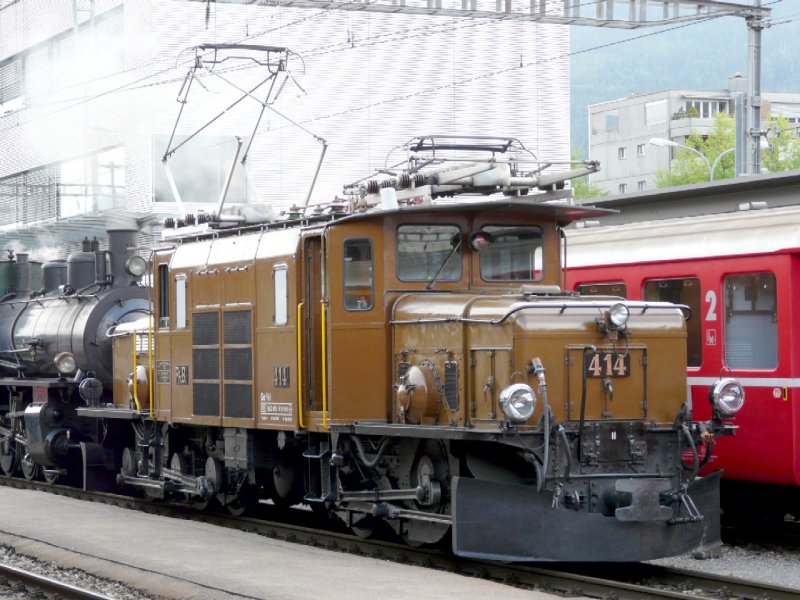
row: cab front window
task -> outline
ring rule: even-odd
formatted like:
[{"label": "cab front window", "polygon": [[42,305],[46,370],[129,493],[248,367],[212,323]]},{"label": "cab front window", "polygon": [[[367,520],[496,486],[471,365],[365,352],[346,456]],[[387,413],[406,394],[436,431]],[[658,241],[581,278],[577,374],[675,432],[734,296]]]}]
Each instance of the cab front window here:
[{"label": "cab front window", "polygon": [[399,226],[397,234],[397,276],[402,281],[460,281],[463,272],[461,235],[459,227],[453,225],[437,225],[416,224]]},{"label": "cab front window", "polygon": [[539,281],[542,277],[542,253],[543,245],[541,228],[533,226],[518,226],[492,225],[483,227],[477,235],[484,236],[484,246],[480,253],[480,271],[482,279],[486,281]]}]

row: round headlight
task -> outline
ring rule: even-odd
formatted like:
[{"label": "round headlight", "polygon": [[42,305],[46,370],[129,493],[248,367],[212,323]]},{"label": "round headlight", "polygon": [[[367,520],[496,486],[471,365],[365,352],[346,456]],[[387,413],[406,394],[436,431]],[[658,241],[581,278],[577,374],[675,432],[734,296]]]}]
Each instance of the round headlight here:
[{"label": "round headlight", "polygon": [[510,385],[503,390],[500,395],[499,404],[502,412],[510,421],[526,421],[534,413],[536,402],[536,397],[532,388],[526,384],[519,383]]},{"label": "round headlight", "polygon": [[144,258],[138,255],[134,255],[127,260],[125,266],[126,271],[131,275],[135,277],[141,277],[145,273],[146,269],[146,262]]},{"label": "round headlight", "polygon": [[730,378],[725,378],[717,382],[711,387],[710,396],[711,406],[724,416],[733,416],[743,407],[745,398],[745,392],[743,387],[736,379]]},{"label": "round headlight", "polygon": [[469,240],[469,244],[472,250],[479,253],[485,250],[490,246],[492,241],[490,233],[479,231],[481,232],[476,232],[470,235]]},{"label": "round headlight", "polygon": [[627,324],[630,314],[628,307],[621,303],[616,303],[609,308],[608,313],[609,322],[616,328],[622,328]]},{"label": "round headlight", "polygon": [[59,373],[63,375],[69,374],[75,371],[77,366],[74,355],[69,352],[61,352],[55,356],[54,360],[55,366]]}]

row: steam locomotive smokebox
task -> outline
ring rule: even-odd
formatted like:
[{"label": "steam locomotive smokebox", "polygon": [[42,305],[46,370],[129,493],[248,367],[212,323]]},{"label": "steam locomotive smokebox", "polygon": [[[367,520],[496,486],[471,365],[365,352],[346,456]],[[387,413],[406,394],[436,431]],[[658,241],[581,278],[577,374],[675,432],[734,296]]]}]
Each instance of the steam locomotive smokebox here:
[{"label": "steam locomotive smokebox", "polygon": [[63,260],[48,261],[42,266],[43,286],[43,291],[46,293],[57,291],[61,285],[66,285],[68,281],[67,270],[67,263]]}]

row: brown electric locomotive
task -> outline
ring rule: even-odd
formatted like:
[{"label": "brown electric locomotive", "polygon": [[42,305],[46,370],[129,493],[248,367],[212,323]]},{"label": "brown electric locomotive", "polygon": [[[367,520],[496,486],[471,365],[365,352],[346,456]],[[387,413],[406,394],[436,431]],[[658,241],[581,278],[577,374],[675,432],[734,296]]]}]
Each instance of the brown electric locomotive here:
[{"label": "brown electric locomotive", "polygon": [[[201,506],[217,501],[237,513],[264,499],[285,506],[301,503],[338,517],[361,536],[383,522],[412,544],[435,543],[451,534],[453,551],[460,555],[512,560],[637,561],[720,546],[718,475],[697,477],[704,455],[697,447],[733,430],[728,420],[744,398],[736,381],[723,378],[712,390],[713,419],[697,423],[687,402],[685,307],[663,303],[580,296],[562,291],[561,227],[598,213],[571,205],[555,188],[587,168],[548,175],[510,156],[511,141],[417,138],[407,145],[409,164],[382,177],[351,186],[347,200],[319,212],[261,224],[211,222],[151,253],[152,316],[113,326],[113,385],[104,387],[78,359],[79,377],[67,369],[25,398],[24,423],[49,439],[45,418],[60,409],[63,453],[29,453],[24,428],[2,429],[5,456],[17,451],[56,476],[77,468],[88,488],[115,474],[117,484],[159,498]],[[13,376],[3,380],[4,389],[14,389]],[[493,196],[452,199],[461,193]],[[488,152],[486,159],[473,158],[476,150]]]}]

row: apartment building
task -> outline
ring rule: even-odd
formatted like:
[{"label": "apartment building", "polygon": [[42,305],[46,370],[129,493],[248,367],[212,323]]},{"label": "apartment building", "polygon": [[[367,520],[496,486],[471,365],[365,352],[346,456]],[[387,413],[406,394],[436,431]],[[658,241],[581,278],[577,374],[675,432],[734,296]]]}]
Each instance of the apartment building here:
[{"label": "apartment building", "polygon": [[[539,156],[562,160],[569,159],[569,28],[523,21],[480,22],[464,19],[366,13],[176,0],[0,0],[0,241],[3,246],[61,246],[118,224],[134,223],[154,235],[151,225],[162,216],[215,207],[239,141],[251,148],[245,169],[238,166],[229,193],[229,202],[267,204],[276,212],[305,201],[324,138],[328,149],[310,203],[330,201],[346,185],[384,167],[388,151],[414,136],[435,134],[515,136]],[[281,80],[281,95],[266,112],[254,136],[253,129],[260,105],[249,98],[225,112],[238,93],[212,72],[199,72],[188,98],[180,91],[198,45],[235,42],[289,48],[289,75]],[[182,201],[179,205],[166,177],[162,160],[180,108],[184,110],[174,138],[180,142],[218,112],[225,113],[169,158]],[[263,65],[220,63],[218,72],[240,89],[247,89],[264,74]]]},{"label": "apartment building", "polygon": [[[659,169],[669,169],[676,150],[675,146],[651,144],[651,140],[666,140],[682,144],[694,132],[704,136],[712,130],[717,113],[735,115],[737,94],[746,92],[746,80],[740,76],[730,78],[726,89],[714,90],[686,90],[682,89],[632,95],[626,98],[588,106],[590,157],[601,162],[602,170],[590,177],[591,183],[603,187],[612,195],[655,190],[655,178]],[[762,119],[767,120],[774,116],[785,116],[790,122],[800,125],[800,94],[763,92],[762,97]]]}]

